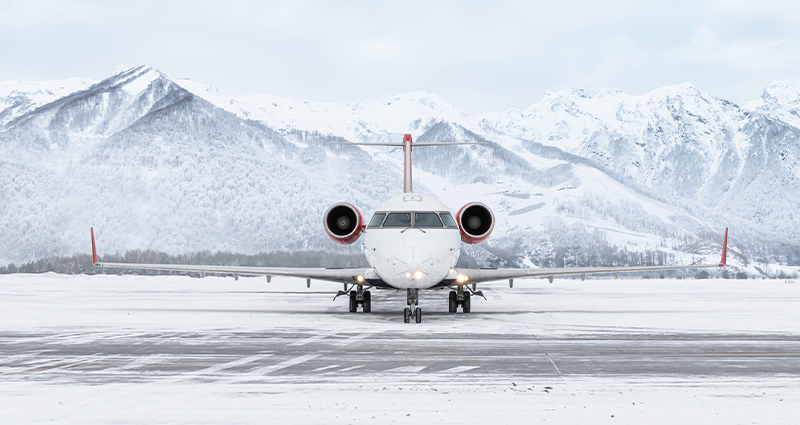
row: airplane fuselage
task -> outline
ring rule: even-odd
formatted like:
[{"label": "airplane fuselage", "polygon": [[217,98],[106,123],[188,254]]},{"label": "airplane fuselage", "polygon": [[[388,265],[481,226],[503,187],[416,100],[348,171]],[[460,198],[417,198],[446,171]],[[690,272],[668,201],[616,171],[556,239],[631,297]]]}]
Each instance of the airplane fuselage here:
[{"label": "airplane fuselage", "polygon": [[363,235],[363,241],[366,258],[375,274],[368,273],[364,276],[368,282],[377,286],[384,284],[399,289],[423,289],[440,286],[456,279],[456,273],[453,269],[459,257],[461,240],[459,228],[449,209],[442,203],[431,196],[410,192],[393,197],[381,204],[370,219]]}]

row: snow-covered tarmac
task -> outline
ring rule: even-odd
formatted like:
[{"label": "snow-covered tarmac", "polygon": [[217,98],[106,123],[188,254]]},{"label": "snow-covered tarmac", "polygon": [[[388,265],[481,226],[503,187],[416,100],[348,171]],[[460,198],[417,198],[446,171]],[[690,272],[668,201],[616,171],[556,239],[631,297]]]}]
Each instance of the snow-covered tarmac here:
[{"label": "snow-covered tarmac", "polygon": [[541,422],[598,423],[796,423],[800,409],[800,285],[771,280],[554,280],[517,281],[511,290],[502,282],[482,286],[488,300],[473,299],[471,314],[447,314],[446,291],[422,293],[423,324],[403,324],[404,293],[373,291],[373,314],[348,314],[346,297],[330,302],[339,285],[315,281],[308,290],[304,280],[233,278],[73,276],[47,275],[0,275],[0,410],[3,424],[50,422],[61,423],[396,423],[518,423]]}]

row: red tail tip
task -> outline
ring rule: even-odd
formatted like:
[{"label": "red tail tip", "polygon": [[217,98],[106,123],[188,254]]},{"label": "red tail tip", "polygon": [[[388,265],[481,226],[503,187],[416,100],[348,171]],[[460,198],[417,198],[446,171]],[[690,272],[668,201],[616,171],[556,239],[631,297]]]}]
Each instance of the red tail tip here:
[{"label": "red tail tip", "polygon": [[726,228],[723,246],[722,257],[719,266],[725,266],[726,264],[727,251],[728,239],[728,228]]},{"label": "red tail tip", "polygon": [[409,141],[407,142],[412,142],[412,135],[410,134],[405,134],[404,137],[403,142]]},{"label": "red tail tip", "polygon": [[94,237],[93,228],[91,228],[91,236],[92,248],[93,264],[96,265],[99,263],[97,257],[96,246]]}]

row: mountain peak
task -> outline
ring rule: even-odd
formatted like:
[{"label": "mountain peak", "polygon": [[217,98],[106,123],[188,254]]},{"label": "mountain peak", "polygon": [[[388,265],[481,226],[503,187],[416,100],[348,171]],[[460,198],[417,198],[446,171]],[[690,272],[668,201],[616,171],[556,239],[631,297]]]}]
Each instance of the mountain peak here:
[{"label": "mountain peak", "polygon": [[168,77],[156,68],[146,65],[142,65],[134,67],[127,67],[124,65],[120,65],[111,76],[93,86],[99,88],[103,88],[120,87],[126,91],[133,94],[140,93],[146,89],[153,81],[160,79],[168,79]]},{"label": "mountain peak", "polygon": [[644,94],[643,97],[668,97],[684,95],[698,95],[703,96],[705,93],[689,82],[685,82],[677,84],[665,86],[651,91]]},{"label": "mountain peak", "polygon": [[797,107],[800,106],[800,85],[792,81],[784,80],[777,81],[774,81],[763,90],[762,97],[763,103]]}]

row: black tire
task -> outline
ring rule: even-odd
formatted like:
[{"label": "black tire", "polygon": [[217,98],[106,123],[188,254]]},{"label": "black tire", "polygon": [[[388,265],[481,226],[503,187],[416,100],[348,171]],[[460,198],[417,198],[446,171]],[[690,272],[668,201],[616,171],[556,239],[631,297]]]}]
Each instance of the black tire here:
[{"label": "black tire", "polygon": [[371,295],[370,291],[364,291],[363,294],[363,312],[366,313],[370,313],[371,311]]},{"label": "black tire", "polygon": [[353,313],[357,312],[357,308],[358,306],[356,298],[356,292],[352,290],[349,294],[349,310],[352,314]]},{"label": "black tire", "polygon": [[411,311],[409,307],[406,307],[404,310],[404,323],[409,323],[410,321]]},{"label": "black tire", "polygon": [[417,307],[415,310],[415,322],[417,323],[421,323],[422,319],[422,311],[420,307]]},{"label": "black tire", "polygon": [[450,291],[448,301],[449,313],[457,313],[458,305],[457,297],[457,293],[454,291]]},{"label": "black tire", "polygon": [[471,294],[465,291],[464,294],[464,298],[463,305],[462,309],[463,313],[470,313],[471,309]]}]

